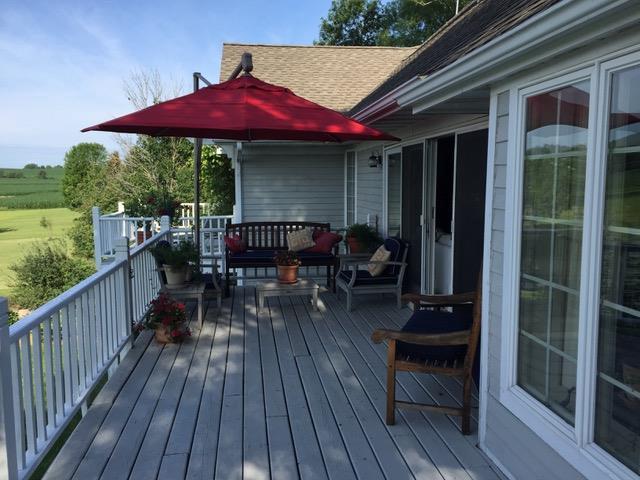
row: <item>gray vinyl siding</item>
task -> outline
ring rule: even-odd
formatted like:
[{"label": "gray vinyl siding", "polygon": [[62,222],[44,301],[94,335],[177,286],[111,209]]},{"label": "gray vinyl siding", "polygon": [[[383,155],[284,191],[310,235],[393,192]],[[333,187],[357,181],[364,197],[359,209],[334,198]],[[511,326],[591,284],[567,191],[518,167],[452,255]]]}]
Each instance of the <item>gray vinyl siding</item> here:
[{"label": "gray vinyl siding", "polygon": [[290,220],[329,222],[333,228],[343,228],[344,221],[344,147],[331,145],[278,146],[270,145],[244,145],[241,162],[242,221],[267,221]]},{"label": "gray vinyl siding", "polygon": [[368,219],[372,226],[377,224],[380,228],[382,224],[383,200],[382,167],[377,167],[373,168],[369,166],[369,158],[373,151],[366,149],[357,152],[357,170],[356,219],[357,223],[367,223]]},{"label": "gray vinyl siding", "polygon": [[517,479],[539,479],[552,480],[579,479],[584,478],[575,469],[499,402],[501,354],[501,323],[514,319],[502,319],[503,266],[506,181],[506,173],[508,157],[508,135],[509,91],[498,94],[496,134],[495,139],[495,151],[494,164],[494,176],[491,245],[490,272],[490,294],[485,296],[489,302],[489,312],[488,385],[485,448]]}]

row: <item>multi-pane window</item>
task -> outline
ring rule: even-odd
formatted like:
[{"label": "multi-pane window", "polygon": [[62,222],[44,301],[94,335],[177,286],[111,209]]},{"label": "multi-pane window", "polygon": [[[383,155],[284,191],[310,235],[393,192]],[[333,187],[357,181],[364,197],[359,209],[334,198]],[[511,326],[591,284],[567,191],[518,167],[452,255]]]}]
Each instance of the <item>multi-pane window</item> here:
[{"label": "multi-pane window", "polygon": [[355,186],[356,178],[356,154],[353,150],[346,153],[346,174],[345,178],[346,186],[345,185],[346,191],[345,195],[346,197],[346,226],[352,225],[356,222],[355,215],[355,194],[356,190]]},{"label": "multi-pane window", "polygon": [[612,73],[610,93],[608,147],[602,240],[598,344],[595,422],[595,442],[636,472],[640,474],[640,67],[636,67]]},{"label": "multi-pane window", "polygon": [[402,166],[401,157],[401,152],[392,153],[387,156],[387,230],[388,236],[399,236],[401,231],[401,199],[402,179],[401,170]]},{"label": "multi-pane window", "polygon": [[547,408],[534,410],[554,426],[551,430],[536,424],[532,416],[528,424],[548,435],[562,423],[571,436],[561,436],[563,442],[574,442],[576,448],[601,467],[605,465],[628,476],[640,473],[640,64],[630,65],[625,57],[595,66],[590,79],[599,76],[602,94],[590,91],[591,80],[580,81],[544,92],[523,96],[522,182],[513,189],[513,202],[521,198],[520,214],[516,214],[513,233],[520,235],[518,264],[508,269],[506,284],[518,289],[508,298],[517,299],[517,323],[505,323],[507,338],[517,338],[517,344],[508,347],[516,356],[506,378],[516,395],[503,397],[516,413],[531,406],[530,398],[521,404],[522,390]]},{"label": "multi-pane window", "polygon": [[570,424],[574,425],[575,417],[577,350],[581,252],[589,106],[589,82],[585,81],[526,98],[526,130],[524,160],[523,206],[522,214],[517,379],[517,384]]}]

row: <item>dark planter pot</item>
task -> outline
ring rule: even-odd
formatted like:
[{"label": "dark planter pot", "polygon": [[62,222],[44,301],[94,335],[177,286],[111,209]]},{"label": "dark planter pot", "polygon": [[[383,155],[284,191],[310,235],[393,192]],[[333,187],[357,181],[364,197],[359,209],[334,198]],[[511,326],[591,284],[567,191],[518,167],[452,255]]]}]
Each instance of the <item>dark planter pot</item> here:
[{"label": "dark planter pot", "polygon": [[298,266],[283,266],[277,265],[278,275],[278,282],[286,284],[292,284],[298,282]]},{"label": "dark planter pot", "polygon": [[347,236],[346,239],[349,249],[349,253],[366,253],[367,251],[367,247],[363,245],[354,237]]}]

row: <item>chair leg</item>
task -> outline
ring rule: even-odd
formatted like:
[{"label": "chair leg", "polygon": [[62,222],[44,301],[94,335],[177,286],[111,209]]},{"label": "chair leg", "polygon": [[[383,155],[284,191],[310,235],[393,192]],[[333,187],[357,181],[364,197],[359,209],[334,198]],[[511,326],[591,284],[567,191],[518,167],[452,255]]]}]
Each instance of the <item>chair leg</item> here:
[{"label": "chair leg", "polygon": [[386,416],[386,425],[395,425],[395,376],[396,372],[395,368],[396,342],[395,340],[390,340],[388,345],[387,356],[387,393]]},{"label": "chair leg", "polygon": [[350,312],[352,311],[352,294],[350,290],[348,289],[346,292],[347,301],[346,299],[347,305],[347,311]]},{"label": "chair leg", "polygon": [[401,298],[402,294],[402,290],[401,292],[400,288],[397,292],[396,297],[397,295],[397,307],[398,309],[402,309],[402,302]]},{"label": "chair leg", "polygon": [[225,278],[226,279],[225,286],[225,297],[228,297],[230,294],[230,283],[229,285],[230,279],[230,273],[228,268],[226,269]]},{"label": "chair leg", "polygon": [[471,376],[467,376],[464,382],[463,389],[463,403],[462,410],[463,408],[462,421],[462,431],[463,435],[469,435],[471,432],[470,418],[471,416]]}]

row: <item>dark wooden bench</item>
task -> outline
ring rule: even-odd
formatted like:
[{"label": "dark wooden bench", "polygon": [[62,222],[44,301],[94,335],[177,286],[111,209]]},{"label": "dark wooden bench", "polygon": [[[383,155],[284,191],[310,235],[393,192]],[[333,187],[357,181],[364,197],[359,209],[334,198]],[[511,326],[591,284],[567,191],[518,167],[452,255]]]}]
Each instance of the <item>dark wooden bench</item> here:
[{"label": "dark wooden bench", "polygon": [[[280,221],[276,222],[251,222],[226,225],[226,236],[238,235],[247,245],[247,252],[233,254],[225,247],[226,290],[228,295],[232,268],[276,268],[273,258],[278,251],[287,250],[287,233],[309,227],[312,230],[331,231],[330,224],[326,223],[291,221]],[[326,267],[327,286],[335,290],[335,279],[337,262],[338,244],[336,244],[332,253],[328,254],[305,252],[298,252],[302,266],[309,267]]]}]

